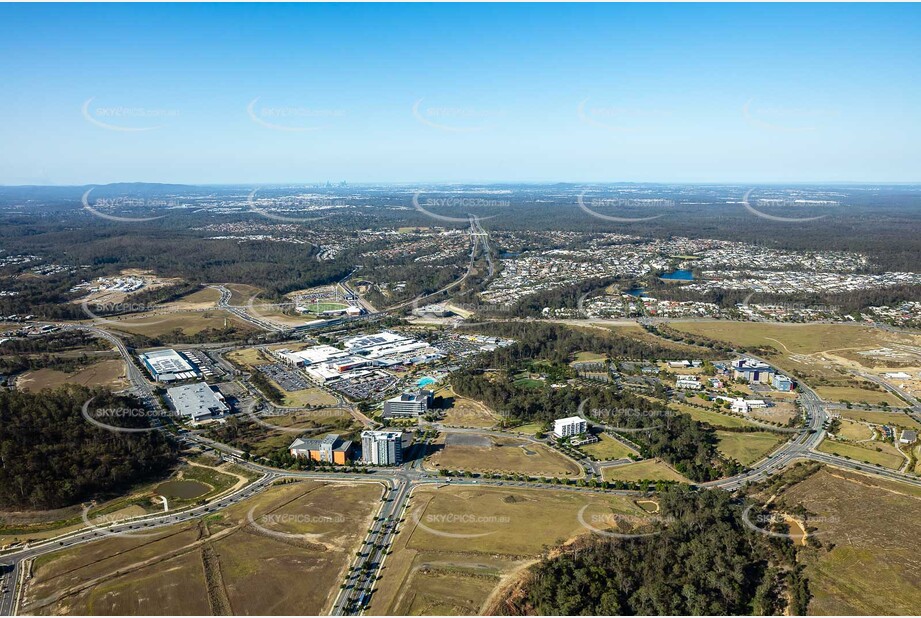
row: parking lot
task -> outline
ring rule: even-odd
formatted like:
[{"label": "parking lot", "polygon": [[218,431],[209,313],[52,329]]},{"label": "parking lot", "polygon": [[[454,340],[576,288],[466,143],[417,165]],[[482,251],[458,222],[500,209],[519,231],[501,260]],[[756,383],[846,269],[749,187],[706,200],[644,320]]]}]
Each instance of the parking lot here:
[{"label": "parking lot", "polygon": [[396,378],[382,371],[375,371],[358,377],[340,380],[330,383],[329,387],[343,394],[353,400],[357,400],[382,397],[397,384]]},{"label": "parking lot", "polygon": [[310,388],[311,384],[299,374],[291,370],[280,364],[271,364],[257,367],[258,370],[274,381],[284,390],[290,392],[304,390]]}]

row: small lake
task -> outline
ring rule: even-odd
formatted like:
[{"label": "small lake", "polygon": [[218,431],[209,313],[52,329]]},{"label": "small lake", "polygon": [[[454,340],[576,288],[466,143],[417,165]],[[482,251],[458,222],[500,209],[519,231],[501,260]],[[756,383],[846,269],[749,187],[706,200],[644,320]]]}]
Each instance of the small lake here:
[{"label": "small lake", "polygon": [[663,274],[660,278],[665,280],[686,281],[693,281],[694,277],[691,270],[686,270],[680,269],[667,273]]},{"label": "small lake", "polygon": [[637,297],[643,296],[645,294],[645,290],[642,288],[632,288],[625,291],[625,293],[632,296]]},{"label": "small lake", "polygon": [[176,480],[163,483],[156,488],[155,492],[169,499],[192,499],[206,494],[212,489],[207,485],[196,481],[182,480]]}]

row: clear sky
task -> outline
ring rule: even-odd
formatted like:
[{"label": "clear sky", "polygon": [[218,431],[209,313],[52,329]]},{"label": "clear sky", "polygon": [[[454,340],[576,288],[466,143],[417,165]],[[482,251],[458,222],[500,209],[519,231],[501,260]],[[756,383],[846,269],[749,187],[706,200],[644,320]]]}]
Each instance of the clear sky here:
[{"label": "clear sky", "polygon": [[221,183],[440,181],[679,181],[696,182],[921,181],[921,5],[808,4],[680,5],[123,5],[0,5],[0,184],[76,184],[126,181]]}]

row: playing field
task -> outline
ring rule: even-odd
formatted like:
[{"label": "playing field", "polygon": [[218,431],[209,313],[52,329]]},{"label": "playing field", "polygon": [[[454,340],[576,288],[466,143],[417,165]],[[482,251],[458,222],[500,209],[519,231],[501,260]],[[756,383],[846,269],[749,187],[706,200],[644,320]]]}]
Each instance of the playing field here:
[{"label": "playing field", "polygon": [[839,455],[857,461],[892,469],[897,470],[905,463],[905,459],[892,445],[882,442],[855,444],[826,439],[818,447],[818,451]]},{"label": "playing field", "polygon": [[746,466],[762,459],[788,438],[788,434],[780,434],[769,432],[739,432],[717,431],[718,441],[717,448],[724,455]]},{"label": "playing field", "polygon": [[387,558],[378,590],[373,596],[369,613],[375,615],[474,615],[488,610],[490,600],[513,577],[536,560],[545,546],[552,546],[583,534],[591,534],[589,525],[601,529],[633,530],[652,518],[628,497],[591,495],[574,492],[492,487],[443,486],[419,488],[413,493],[403,526],[395,541],[392,555]]},{"label": "playing field", "polygon": [[68,373],[48,368],[25,372],[16,378],[17,388],[26,391],[36,391],[48,388],[53,388],[66,384],[77,384],[87,386],[101,386],[120,391],[130,385],[125,375],[125,365],[122,359],[109,359],[97,362],[72,373]]},{"label": "playing field", "polygon": [[[382,488],[378,483],[327,483],[304,481],[271,488],[258,496],[215,515],[158,531],[153,537],[114,537],[40,558],[24,595],[24,613],[109,615],[170,614],[230,615],[237,614],[322,614],[328,611],[345,571],[378,506]],[[280,532],[288,536],[273,536],[273,532]],[[303,585],[306,576],[311,585]]]},{"label": "playing field", "polygon": [[428,469],[460,470],[483,473],[522,474],[535,476],[576,477],[582,474],[580,466],[575,462],[559,453],[543,445],[517,438],[492,436],[483,434],[443,434],[432,445],[433,454],[426,458],[425,464]]},{"label": "playing field", "polygon": [[790,506],[800,504],[811,514],[808,524],[818,530],[815,538],[823,547],[802,549],[799,561],[805,564],[812,598],[807,612],[812,615],[882,615],[916,614],[921,603],[921,571],[918,560],[921,552],[921,498],[912,487],[894,482],[882,481],[863,475],[826,468],[782,492],[777,499]]},{"label": "playing field", "polygon": [[654,481],[661,480],[687,483],[691,482],[665,463],[659,460],[645,460],[639,462],[604,468],[602,472],[604,481],[640,481],[647,480]]}]

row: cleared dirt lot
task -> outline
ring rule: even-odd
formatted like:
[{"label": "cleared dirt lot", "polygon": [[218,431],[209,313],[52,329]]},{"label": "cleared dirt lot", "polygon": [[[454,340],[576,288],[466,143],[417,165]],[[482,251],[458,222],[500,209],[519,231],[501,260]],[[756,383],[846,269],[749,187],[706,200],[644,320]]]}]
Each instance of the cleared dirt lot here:
[{"label": "cleared dirt lot", "polygon": [[350,560],[377,509],[383,487],[376,483],[331,483],[304,481],[274,487],[224,512],[163,530],[152,537],[110,537],[95,543],[49,555],[36,561],[24,598],[24,613],[125,615],[140,614],[323,614],[330,606]]},{"label": "cleared dirt lot", "polygon": [[432,445],[433,454],[426,458],[424,465],[429,469],[435,470],[439,469],[460,470],[483,473],[524,474],[538,476],[546,476],[575,477],[581,475],[581,468],[577,463],[543,445],[517,438],[492,436],[484,434],[448,434],[447,440],[443,433]]}]

